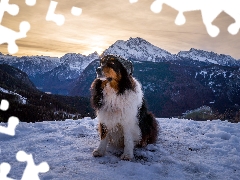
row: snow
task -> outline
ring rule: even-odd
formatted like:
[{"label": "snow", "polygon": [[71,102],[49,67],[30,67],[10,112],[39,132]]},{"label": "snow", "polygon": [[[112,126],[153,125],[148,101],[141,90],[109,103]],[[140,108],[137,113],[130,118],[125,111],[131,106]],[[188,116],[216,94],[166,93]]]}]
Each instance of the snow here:
[{"label": "snow", "polygon": [[210,76],[210,80],[214,74],[215,73],[211,73]]},{"label": "snow", "polygon": [[207,61],[213,64],[218,64],[218,62],[214,60],[210,59],[207,60]]},{"label": "snow", "polygon": [[[90,54],[87,56],[79,54],[73,53],[69,53],[64,55],[60,60],[63,63],[55,69],[52,73],[54,73],[58,74],[58,78],[61,80],[71,79],[75,79],[79,77],[80,75],[89,64],[93,61],[97,59],[99,59],[99,54],[98,56],[97,52],[93,52],[95,53]],[[61,67],[63,68],[58,68]]]},{"label": "snow", "polygon": [[[240,176],[240,123],[234,124],[224,121],[217,120],[202,122],[182,119],[158,119],[161,129],[156,145],[149,145],[145,148],[136,148],[134,152],[136,158],[131,161],[124,161],[120,160],[121,150],[109,148],[105,157],[96,158],[92,157],[92,152],[97,146],[99,142],[99,137],[96,130],[97,126],[97,119],[86,118],[78,120],[52,121],[29,123],[20,122],[16,129],[16,134],[13,138],[6,135],[0,134],[0,163],[5,162],[11,164],[11,170],[8,176],[15,179],[21,179],[22,173],[26,164],[16,161],[16,153],[21,150],[27,153],[32,153],[36,164],[47,161],[50,167],[49,173],[40,174],[40,178],[45,180],[54,179],[67,180],[76,179],[117,179],[137,179],[141,180],[150,179],[202,179],[215,179],[219,180],[232,179],[238,180]],[[1,126],[6,126],[6,123],[0,123]]]},{"label": "snow", "polygon": [[198,74],[198,72],[196,72],[195,77],[196,78]]},{"label": "snow", "polygon": [[28,103],[27,102],[27,98],[24,97],[16,93],[5,89],[0,87],[0,92],[6,93],[7,94],[11,94],[17,96],[18,98],[19,103],[24,104]]},{"label": "snow", "polygon": [[141,38],[137,37],[138,38],[128,38],[130,39],[126,41],[120,40],[117,41],[102,53],[105,55],[110,54],[116,54],[121,56],[127,59],[129,59],[133,58],[137,60],[144,61],[151,61],[155,62],[157,58],[163,58],[173,60],[175,60],[175,56],[170,53],[167,51],[153,45],[147,41]]},{"label": "snow", "polygon": [[[1,55],[0,53],[0,64],[1,64],[5,63],[15,67],[23,71],[29,75],[27,76],[31,76],[33,77],[39,74],[43,74],[45,73],[49,74],[49,72],[53,73],[57,73],[60,77],[60,80],[73,79],[77,78],[82,72],[90,63],[96,59],[99,59],[99,55],[95,52],[87,56],[79,54],[73,53],[68,53],[66,54],[62,57],[61,58],[45,56],[23,56],[18,58],[18,57],[6,55]],[[64,68],[65,66],[69,68]]]},{"label": "snow", "polygon": [[203,51],[205,50],[200,50],[192,48],[188,51],[180,51],[177,55],[178,57],[187,58],[198,61],[204,62],[208,62],[213,64],[217,64],[225,66],[238,66],[240,65],[238,61],[230,56],[229,55],[219,54],[213,52]]},{"label": "snow", "polygon": [[203,71],[203,70],[198,74],[204,75],[204,79],[207,74],[207,71]]}]

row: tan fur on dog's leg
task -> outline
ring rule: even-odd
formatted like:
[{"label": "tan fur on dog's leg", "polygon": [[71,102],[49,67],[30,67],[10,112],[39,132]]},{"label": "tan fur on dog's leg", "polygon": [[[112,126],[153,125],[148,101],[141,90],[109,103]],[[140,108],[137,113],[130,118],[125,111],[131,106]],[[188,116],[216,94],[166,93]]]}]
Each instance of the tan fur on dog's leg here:
[{"label": "tan fur on dog's leg", "polygon": [[98,148],[93,151],[93,156],[95,157],[99,157],[104,156],[108,142],[108,137],[107,128],[104,124],[100,123],[99,126],[99,131],[101,139],[100,143]]}]

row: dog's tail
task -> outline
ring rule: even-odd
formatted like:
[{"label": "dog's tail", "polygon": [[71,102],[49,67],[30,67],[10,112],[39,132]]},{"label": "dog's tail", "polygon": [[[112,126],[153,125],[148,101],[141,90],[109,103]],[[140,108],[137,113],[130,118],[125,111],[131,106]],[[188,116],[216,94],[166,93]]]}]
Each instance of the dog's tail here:
[{"label": "dog's tail", "polygon": [[142,105],[139,109],[138,117],[139,121],[139,125],[141,132],[141,140],[139,144],[139,145],[143,147],[147,145],[147,144],[151,144],[156,143],[158,137],[159,127],[158,123],[153,114],[147,111],[147,108],[145,100],[143,98],[143,102]]}]

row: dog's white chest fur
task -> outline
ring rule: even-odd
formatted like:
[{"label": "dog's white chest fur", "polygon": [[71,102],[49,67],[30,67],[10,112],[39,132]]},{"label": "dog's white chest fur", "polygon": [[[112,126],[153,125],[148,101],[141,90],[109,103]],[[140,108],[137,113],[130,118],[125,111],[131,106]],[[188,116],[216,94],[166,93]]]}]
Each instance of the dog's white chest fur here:
[{"label": "dog's white chest fur", "polygon": [[[136,84],[135,91],[131,90],[128,90],[123,93],[125,94],[118,95],[113,88],[111,88],[109,84],[107,84],[103,91],[103,105],[97,114],[97,118],[99,121],[99,123],[103,123],[107,128],[109,131],[113,133],[112,138],[114,138],[114,132],[118,130],[120,128],[115,128],[119,126],[119,125],[122,126],[123,136],[127,136],[128,135],[124,132],[131,132],[131,136],[135,142],[139,141],[141,135],[139,126],[138,125],[138,120],[137,116],[138,114],[138,110],[142,103],[143,94],[141,89],[141,85],[134,79],[134,80]],[[115,133],[118,136],[122,133],[116,132]],[[116,137],[117,140],[120,137]]]}]

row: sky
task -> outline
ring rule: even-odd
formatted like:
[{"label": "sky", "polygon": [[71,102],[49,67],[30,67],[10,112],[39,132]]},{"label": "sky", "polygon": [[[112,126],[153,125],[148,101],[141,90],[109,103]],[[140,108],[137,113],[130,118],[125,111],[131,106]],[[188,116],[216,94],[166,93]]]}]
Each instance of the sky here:
[{"label": "sky", "polygon": [[[178,12],[170,6],[164,4],[161,12],[157,14],[151,11],[150,7],[154,0],[141,0],[132,4],[127,0],[56,0],[58,4],[54,13],[64,15],[65,21],[63,25],[59,26],[52,21],[46,21],[46,17],[51,0],[37,0],[35,6],[30,7],[25,4],[25,0],[10,0],[10,4],[17,4],[20,8],[18,15],[13,16],[5,12],[2,20],[1,25],[6,27],[15,31],[19,31],[19,24],[23,21],[28,21],[32,27],[27,34],[27,37],[16,41],[20,51],[14,55],[18,56],[31,55],[44,55],[56,57],[60,57],[67,53],[79,53],[87,55],[96,51],[100,54],[106,49],[118,40],[127,40],[131,37],[140,37],[148,41],[154,45],[166,50],[173,54],[193,48],[216,52],[216,53],[230,55],[236,59],[240,59],[240,33],[232,36],[227,30],[228,26],[236,21],[230,16],[223,11],[212,23],[220,28],[220,33],[217,37],[213,38],[208,34],[202,20],[201,11],[193,11],[185,12],[186,22],[183,26],[177,26],[174,22]],[[81,8],[82,12],[80,16],[74,16],[70,13],[73,6]],[[0,45],[0,52],[7,54],[7,44]]]}]

